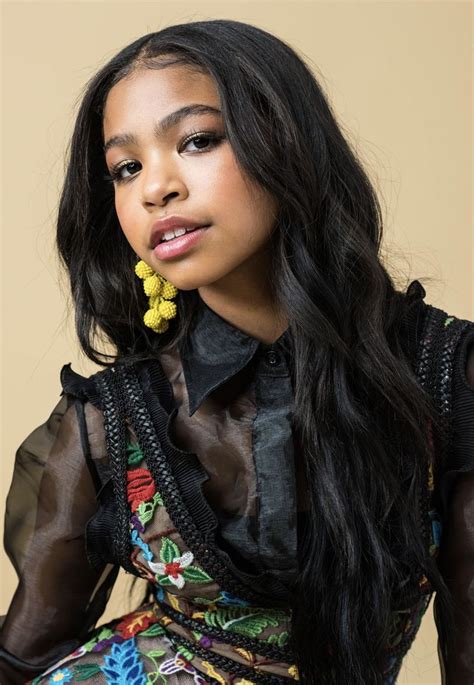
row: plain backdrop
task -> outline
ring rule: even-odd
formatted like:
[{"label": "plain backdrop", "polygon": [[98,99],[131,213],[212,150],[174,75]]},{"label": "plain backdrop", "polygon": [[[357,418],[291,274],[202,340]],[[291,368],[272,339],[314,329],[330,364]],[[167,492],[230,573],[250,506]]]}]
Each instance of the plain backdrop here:
[{"label": "plain backdrop", "polygon": [[[231,18],[261,26],[289,43],[310,66],[327,94],[341,126],[358,151],[378,191],[384,209],[385,227],[384,255],[390,269],[402,287],[412,278],[431,277],[425,300],[459,317],[473,319],[472,155],[472,5],[467,2],[365,2],[263,1],[241,2],[115,2],[107,1],[2,2],[2,258],[2,416],[1,508],[10,482],[15,450],[22,440],[47,417],[60,397],[59,370],[68,361],[78,373],[91,373],[96,369],[81,356],[74,334],[72,316],[67,314],[67,281],[60,277],[54,247],[55,218],[64,169],[65,152],[82,88],[90,76],[120,49],[141,35],[172,24],[204,19]],[[405,661],[399,683],[440,683],[435,631],[430,606],[414,645]],[[5,553],[1,553],[1,613],[6,611],[17,581]],[[131,608],[123,578],[119,579],[106,614],[107,619]]]}]

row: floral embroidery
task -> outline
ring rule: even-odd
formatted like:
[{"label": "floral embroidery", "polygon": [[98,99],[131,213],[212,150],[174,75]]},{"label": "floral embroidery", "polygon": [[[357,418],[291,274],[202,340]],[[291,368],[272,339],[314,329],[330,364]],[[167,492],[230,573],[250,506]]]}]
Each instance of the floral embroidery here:
[{"label": "floral embroidery", "polygon": [[65,668],[66,669],[59,669],[53,672],[49,680],[50,683],[67,683],[71,681],[73,677],[73,675],[69,669]]},{"label": "floral embroidery", "polygon": [[258,636],[268,627],[278,627],[289,618],[283,611],[277,610],[254,608],[250,609],[250,613],[242,614],[241,608],[235,607],[229,607],[227,608],[220,608],[214,611],[209,610],[204,613],[204,619],[206,624],[212,627],[217,627],[249,637],[253,638]]},{"label": "floral embroidery", "polygon": [[292,665],[288,670],[289,675],[294,679],[298,681],[299,679],[299,673],[296,665]]},{"label": "floral embroidery", "polygon": [[160,552],[160,562],[154,562],[148,561],[148,565],[153,572],[157,574],[157,580],[162,585],[175,585],[178,589],[182,589],[187,581],[193,583],[199,583],[212,582],[212,578],[203,570],[196,566],[191,565],[194,558],[192,552],[188,551],[181,555],[178,547],[169,537],[163,537]]},{"label": "floral embroidery", "polygon": [[127,497],[131,507],[132,512],[136,511],[141,503],[147,500],[151,500],[156,492],[155,483],[149,470],[145,468],[137,468],[127,472]]},{"label": "floral embroidery", "polygon": [[289,639],[289,635],[288,631],[284,631],[280,633],[274,633],[270,635],[265,641],[269,644],[275,644],[281,648],[287,643]]},{"label": "floral embroidery", "polygon": [[147,678],[143,667],[143,663],[139,660],[134,636],[133,637],[119,644],[114,644],[110,653],[104,657],[104,666],[101,666],[101,670],[106,678],[107,685],[146,685]]},{"label": "floral embroidery", "polygon": [[163,501],[161,495],[156,491],[151,501],[145,502],[140,502],[136,510],[136,515],[143,527],[151,520],[155,511],[158,506],[163,506]]},{"label": "floral embroidery", "polygon": [[168,659],[161,664],[159,668],[159,673],[166,675],[170,675],[182,671],[192,674],[195,685],[206,685],[206,681],[191,664],[190,661],[194,655],[188,650],[181,647],[174,657]]},{"label": "floral embroidery", "polygon": [[123,638],[127,638],[135,636],[140,632],[141,632],[157,621],[157,619],[152,609],[144,611],[136,611],[129,614],[118,624],[115,629]]},{"label": "floral embroidery", "polygon": [[139,443],[134,443],[128,442],[126,450],[127,457],[127,461],[128,465],[135,465],[139,463],[144,460],[144,456],[138,444]]},{"label": "floral embroidery", "polygon": [[220,603],[227,605],[244,606],[250,606],[250,602],[235,596],[230,593],[226,591],[221,591],[220,597],[215,600],[216,605]]},{"label": "floral embroidery", "polygon": [[86,681],[93,677],[93,676],[98,675],[102,672],[100,667],[98,664],[94,664],[80,664],[73,667],[74,673],[74,681]]},{"label": "floral embroidery", "polygon": [[147,543],[146,543],[141,539],[136,530],[132,530],[131,537],[133,544],[141,549],[144,557],[147,561],[151,561],[153,558],[153,554],[150,549]]}]

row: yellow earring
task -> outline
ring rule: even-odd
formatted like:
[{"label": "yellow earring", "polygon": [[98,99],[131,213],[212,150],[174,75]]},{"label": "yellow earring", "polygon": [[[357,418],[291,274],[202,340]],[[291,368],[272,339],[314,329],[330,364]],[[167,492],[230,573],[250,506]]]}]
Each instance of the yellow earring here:
[{"label": "yellow earring", "polygon": [[176,303],[169,301],[177,295],[178,289],[161,275],[157,273],[142,260],[135,265],[135,274],[142,279],[145,293],[149,298],[149,308],[144,315],[143,320],[146,326],[151,328],[155,333],[164,333],[169,327],[169,320],[175,317],[177,312]]}]

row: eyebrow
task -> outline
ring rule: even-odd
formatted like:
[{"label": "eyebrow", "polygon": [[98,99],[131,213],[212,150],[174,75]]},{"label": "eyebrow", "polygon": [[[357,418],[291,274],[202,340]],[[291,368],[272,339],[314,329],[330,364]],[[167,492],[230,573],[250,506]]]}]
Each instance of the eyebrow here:
[{"label": "eyebrow", "polygon": [[[154,126],[154,133],[156,137],[163,137],[168,131],[182,120],[187,117],[195,115],[210,114],[221,114],[221,110],[209,105],[197,104],[191,104],[182,107],[165,116],[161,121],[157,122]],[[113,136],[107,141],[103,147],[104,154],[113,147],[121,147],[129,145],[137,145],[138,143],[136,136],[130,133],[124,133]]]}]

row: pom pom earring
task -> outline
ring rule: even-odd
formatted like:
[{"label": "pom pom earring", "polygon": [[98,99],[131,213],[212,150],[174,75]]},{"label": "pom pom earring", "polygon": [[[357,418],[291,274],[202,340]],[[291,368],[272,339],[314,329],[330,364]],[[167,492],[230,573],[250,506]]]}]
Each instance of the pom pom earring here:
[{"label": "pom pom earring", "polygon": [[164,333],[169,327],[169,320],[175,317],[177,312],[177,304],[171,301],[178,293],[178,289],[161,275],[157,273],[142,260],[135,265],[135,274],[143,280],[144,291],[149,299],[149,308],[144,315],[143,320],[146,326],[150,328],[157,333]]}]

